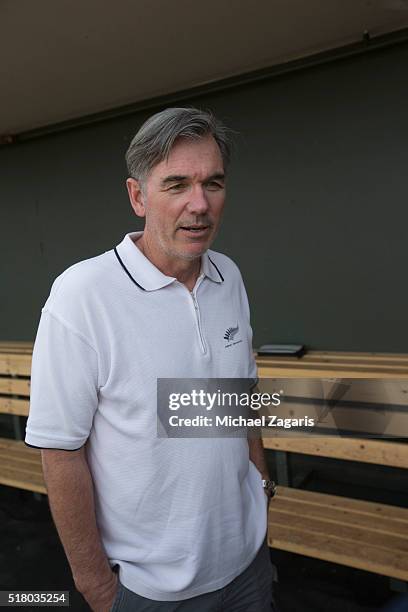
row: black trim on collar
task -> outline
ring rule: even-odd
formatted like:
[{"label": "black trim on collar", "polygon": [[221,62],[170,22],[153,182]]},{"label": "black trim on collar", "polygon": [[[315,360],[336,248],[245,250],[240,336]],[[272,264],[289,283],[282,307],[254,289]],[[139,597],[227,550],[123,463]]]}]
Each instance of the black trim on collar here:
[{"label": "black trim on collar", "polygon": [[140,285],[132,276],[129,271],[124,264],[117,251],[116,246],[113,250],[119,262],[123,269],[135,285],[137,286],[144,291],[145,291],[145,288]]},{"label": "black trim on collar", "polygon": [[224,279],[220,271],[217,266],[208,255],[209,262],[210,261],[217,271],[220,277],[222,282],[224,282]]}]

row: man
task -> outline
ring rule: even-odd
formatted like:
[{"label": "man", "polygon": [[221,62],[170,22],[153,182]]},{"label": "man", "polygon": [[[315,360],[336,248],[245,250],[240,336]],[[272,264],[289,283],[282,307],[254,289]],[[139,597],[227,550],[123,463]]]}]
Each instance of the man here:
[{"label": "man", "polygon": [[[267,497],[271,492],[261,441],[242,438],[185,439],[157,438],[156,386],[158,378],[257,378],[252,352],[248,302],[238,268],[228,257],[208,250],[218,230],[225,201],[225,178],[229,157],[227,131],[211,114],[194,109],[171,108],[152,116],[138,131],[127,152],[129,198],[135,214],[146,219],[144,231],[128,234],[115,249],[72,266],[56,279],[43,310],[33,353],[31,406],[25,442],[42,449],[43,467],[53,516],[78,589],[96,612],[142,610],[262,611],[271,609],[272,570],[265,541]],[[234,328],[235,342],[227,343],[227,329]]]}]

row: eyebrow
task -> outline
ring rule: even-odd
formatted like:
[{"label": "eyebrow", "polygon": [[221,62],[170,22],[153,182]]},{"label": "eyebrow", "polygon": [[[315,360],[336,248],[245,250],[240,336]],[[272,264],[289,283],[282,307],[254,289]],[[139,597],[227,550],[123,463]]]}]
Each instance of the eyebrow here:
[{"label": "eyebrow", "polygon": [[[171,183],[178,182],[182,182],[188,179],[189,179],[189,177],[185,175],[170,175],[161,180],[161,186],[165,186]],[[216,173],[206,178],[203,182],[209,182],[213,180],[224,180],[225,178],[225,174],[223,173]]]}]

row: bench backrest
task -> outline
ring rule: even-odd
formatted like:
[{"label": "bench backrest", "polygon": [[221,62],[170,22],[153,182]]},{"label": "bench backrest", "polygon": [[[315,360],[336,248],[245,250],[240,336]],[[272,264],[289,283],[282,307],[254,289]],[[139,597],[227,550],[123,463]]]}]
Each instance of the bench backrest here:
[{"label": "bench backrest", "polygon": [[403,468],[408,468],[408,443],[370,439],[345,438],[330,436],[306,436],[302,437],[297,435],[296,437],[263,437],[264,447],[268,449],[346,460]]},{"label": "bench backrest", "polygon": [[[259,378],[286,377],[295,378],[321,376],[359,378],[381,378],[408,379],[408,355],[388,354],[324,352],[311,351],[299,359],[280,357],[257,357]],[[6,413],[27,416],[29,408],[30,380],[32,348],[33,344],[29,342],[0,342],[0,413]],[[337,439],[329,437],[330,445],[318,437],[313,444],[309,439],[289,438],[270,438],[270,444],[283,444],[305,450],[291,451],[324,456],[330,456],[342,458],[384,464],[384,461],[377,461],[378,456],[390,455],[390,443],[373,440],[363,440],[364,447],[357,441],[348,439],[348,447],[343,439]],[[405,450],[403,444],[396,454],[405,460]],[[395,458],[395,449],[389,461],[400,463],[401,459]],[[393,447],[398,448],[394,442]]]},{"label": "bench backrest", "polygon": [[32,343],[11,343],[2,342],[0,345],[0,413],[15,414],[13,415],[27,416],[29,410],[30,378],[31,365]]},{"label": "bench backrest", "polygon": [[404,354],[349,353],[320,351],[309,351],[300,359],[289,357],[256,357],[259,378],[276,377],[291,377],[295,378],[308,377],[371,378],[388,378],[399,379],[408,378],[408,355]]},{"label": "bench backrest", "polygon": [[[288,357],[257,357],[259,378],[331,378],[392,379],[402,381],[392,390],[387,388],[388,398],[399,404],[406,391],[408,380],[408,354],[398,354],[350,353],[316,351],[310,351],[300,359]],[[369,463],[393,467],[408,468],[408,444],[400,441],[341,437],[319,435],[272,437],[268,434],[263,439],[265,448],[296,453]],[[262,390],[262,380],[259,388]]]}]

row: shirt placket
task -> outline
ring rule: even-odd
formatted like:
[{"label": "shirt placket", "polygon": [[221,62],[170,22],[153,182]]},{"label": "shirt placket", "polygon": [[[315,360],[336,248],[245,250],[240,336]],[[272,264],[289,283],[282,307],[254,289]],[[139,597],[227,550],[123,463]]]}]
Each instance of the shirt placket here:
[{"label": "shirt placket", "polygon": [[200,310],[198,301],[197,296],[197,291],[204,277],[200,277],[197,282],[196,286],[194,288],[190,293],[192,301],[194,312],[196,327],[198,335],[200,345],[201,353],[206,354],[208,350],[203,331]]}]

